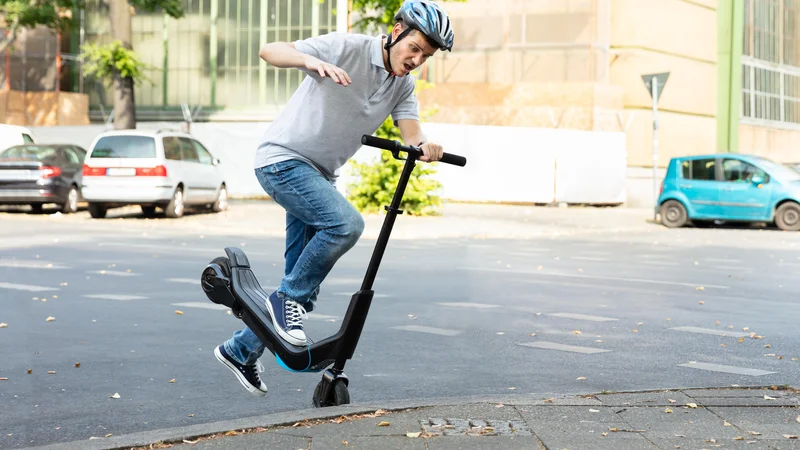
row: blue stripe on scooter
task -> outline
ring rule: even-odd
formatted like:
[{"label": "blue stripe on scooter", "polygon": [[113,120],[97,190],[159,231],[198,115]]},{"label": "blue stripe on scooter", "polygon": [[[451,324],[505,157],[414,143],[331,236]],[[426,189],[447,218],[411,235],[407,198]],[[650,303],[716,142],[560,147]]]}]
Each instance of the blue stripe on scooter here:
[{"label": "blue stripe on scooter", "polygon": [[297,370],[289,368],[282,360],[278,354],[275,354],[276,360],[279,366],[291,372],[308,372],[311,365],[310,363],[311,361],[310,348],[308,348],[308,356],[309,356],[308,360],[308,364],[306,368],[301,370]]}]

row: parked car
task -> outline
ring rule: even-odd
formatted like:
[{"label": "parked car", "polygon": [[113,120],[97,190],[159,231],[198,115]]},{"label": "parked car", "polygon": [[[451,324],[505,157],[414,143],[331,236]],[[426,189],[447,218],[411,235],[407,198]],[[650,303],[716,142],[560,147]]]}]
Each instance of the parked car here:
[{"label": "parked car", "polygon": [[154,216],[157,207],[162,208],[167,217],[175,218],[183,216],[186,206],[206,206],[218,213],[228,208],[228,197],[226,184],[222,177],[220,161],[212,156],[206,147],[191,135],[177,130],[119,130],[104,132],[97,136],[91,146],[83,168],[83,196],[89,204],[90,215],[94,218],[104,218],[109,208],[130,205],[139,205],[145,216]]},{"label": "parked car", "polygon": [[0,203],[9,204],[29,204],[35,212],[42,212],[44,204],[53,203],[60,205],[62,213],[72,213],[77,211],[82,185],[82,164],[87,152],[79,146],[68,144],[29,144],[13,146],[0,152]]},{"label": "parked car", "polygon": [[782,230],[800,231],[800,173],[784,165],[759,156],[739,154],[712,154],[671,159],[662,185],[657,207],[663,224],[668,227],[681,227],[691,221],[700,223],[707,221],[773,222]]},{"label": "parked car", "polygon": [[800,163],[789,163],[788,166],[799,172],[800,172]]},{"label": "parked car", "polygon": [[0,124],[0,151],[16,145],[37,143],[32,133],[28,128],[20,126],[4,124]]}]

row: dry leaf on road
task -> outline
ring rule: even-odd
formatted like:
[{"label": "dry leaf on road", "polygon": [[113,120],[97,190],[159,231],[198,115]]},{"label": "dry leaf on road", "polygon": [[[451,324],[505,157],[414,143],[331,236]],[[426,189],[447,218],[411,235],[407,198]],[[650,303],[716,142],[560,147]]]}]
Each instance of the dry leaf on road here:
[{"label": "dry leaf on road", "polygon": [[0,328],[4,328],[8,327],[8,324],[6,323],[0,323]]},{"label": "dry leaf on road", "polygon": [[695,403],[687,403],[686,406],[688,406],[690,408],[698,408],[698,405]]},{"label": "dry leaf on road", "polygon": [[122,397],[117,393],[116,393],[114,394],[109,398],[111,398],[118,399]]},{"label": "dry leaf on road", "polygon": [[775,400],[777,399],[766,395],[764,395],[764,399],[767,400]]},{"label": "dry leaf on road", "polygon": [[172,379],[168,382],[171,383],[175,383],[176,381],[176,379]]},{"label": "dry leaf on road", "polygon": [[666,408],[665,411],[665,413],[671,413],[674,411],[670,408]]},{"label": "dry leaf on road", "polygon": [[381,421],[377,426],[381,427],[390,426],[390,423],[386,421]]},{"label": "dry leaf on road", "polygon": [[183,312],[179,310],[177,310],[176,309],[175,314],[179,315],[183,315]]},{"label": "dry leaf on road", "polygon": [[56,317],[50,316],[46,318],[46,322],[51,322],[55,320],[55,318]]},{"label": "dry leaf on road", "polygon": [[577,330],[574,330],[573,333],[577,335],[583,334],[580,332],[582,331]]},{"label": "dry leaf on road", "polygon": [[668,399],[668,402],[672,404],[677,403],[677,401],[672,399]]},{"label": "dry leaf on road", "polygon": [[421,432],[409,432],[405,434],[407,435],[405,436],[412,438],[418,438],[421,434]]},{"label": "dry leaf on road", "polygon": [[788,439],[798,439],[798,436],[796,435],[787,435],[785,434],[782,436]]},{"label": "dry leaf on road", "polygon": [[582,377],[579,377],[575,380],[586,380],[586,377],[580,376]]}]

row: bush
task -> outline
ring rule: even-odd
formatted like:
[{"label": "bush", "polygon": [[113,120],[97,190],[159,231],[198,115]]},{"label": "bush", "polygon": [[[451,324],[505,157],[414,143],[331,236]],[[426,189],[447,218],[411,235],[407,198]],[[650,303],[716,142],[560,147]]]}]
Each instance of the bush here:
[{"label": "bush", "polygon": [[[362,163],[351,161],[351,170],[355,180],[347,184],[347,198],[358,210],[364,213],[383,213],[385,206],[390,205],[402,171],[405,161],[395,159],[390,151],[381,151],[380,159],[373,163]],[[407,214],[420,216],[441,214],[440,208],[443,203],[440,197],[442,189],[441,183],[429,177],[435,174],[437,163],[418,162],[413,171],[401,203],[401,209]],[[392,118],[388,117],[374,135],[378,137],[402,142],[399,130],[393,123]],[[400,153],[403,158],[406,153]]]}]

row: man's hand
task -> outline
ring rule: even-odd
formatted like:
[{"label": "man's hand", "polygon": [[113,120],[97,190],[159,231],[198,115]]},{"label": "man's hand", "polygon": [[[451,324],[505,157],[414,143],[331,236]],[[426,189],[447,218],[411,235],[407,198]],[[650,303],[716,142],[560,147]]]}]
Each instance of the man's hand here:
[{"label": "man's hand", "polygon": [[421,147],[422,152],[423,150],[423,155],[420,159],[421,161],[430,162],[437,161],[441,160],[443,154],[443,150],[442,146],[434,143],[424,143]]},{"label": "man's hand", "polygon": [[314,57],[307,55],[305,64],[305,68],[310,71],[314,71],[318,72],[320,76],[324,78],[328,76],[336,83],[345,86],[352,83],[348,74],[343,70],[332,64],[326,63]]}]

